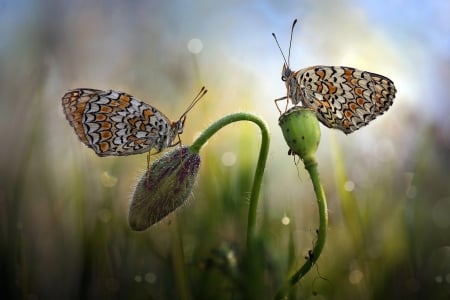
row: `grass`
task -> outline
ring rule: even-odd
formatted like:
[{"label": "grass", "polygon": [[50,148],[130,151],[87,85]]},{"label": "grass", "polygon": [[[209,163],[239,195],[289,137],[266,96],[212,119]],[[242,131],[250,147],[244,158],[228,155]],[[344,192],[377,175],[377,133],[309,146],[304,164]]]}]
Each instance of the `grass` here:
[{"label": "grass", "polygon": [[[246,234],[248,201],[254,170],[253,163],[240,163],[239,157],[234,167],[223,167],[213,145],[203,151],[200,177],[190,203],[166,220],[147,231],[140,233],[131,232],[126,221],[127,203],[125,199],[131,182],[138,179],[132,174],[136,159],[100,159],[83,150],[69,162],[51,163],[50,159],[38,159],[45,152],[44,145],[35,145],[23,154],[30,156],[11,177],[3,173],[1,251],[1,277],[2,293],[5,299],[16,299],[34,295],[44,298],[96,298],[211,299],[240,299],[249,291],[264,298],[272,298],[290,271],[297,269],[314,242],[316,213],[312,210],[307,219],[294,222],[298,203],[289,212],[292,221],[288,226],[281,224],[279,215],[267,211],[268,191],[262,186],[261,204],[257,216],[258,234],[255,241],[257,248],[256,255],[248,256],[246,250]],[[333,151],[337,192],[333,192],[333,186],[324,186],[332,201],[329,240],[319,261],[292,294],[299,298],[309,297],[315,292],[332,299],[352,297],[363,298],[387,298],[405,296],[445,296],[445,289],[433,279],[433,268],[420,260],[432,246],[446,239],[439,230],[427,236],[424,232],[427,215],[407,205],[419,205],[424,192],[420,177],[413,179],[419,193],[416,200],[407,200],[396,182],[390,182],[388,173],[379,176],[371,187],[350,192],[341,188],[348,175],[342,163],[344,159],[335,146]],[[112,186],[102,181],[103,171],[118,179]],[[308,180],[298,182],[302,189],[312,190]],[[235,153],[247,153],[248,146],[244,144]],[[309,191],[310,198],[297,199],[308,204],[314,197]],[[39,136],[28,141],[44,140],[42,131]],[[419,242],[415,236],[428,241],[428,245]],[[272,178],[268,172],[266,180]]]}]

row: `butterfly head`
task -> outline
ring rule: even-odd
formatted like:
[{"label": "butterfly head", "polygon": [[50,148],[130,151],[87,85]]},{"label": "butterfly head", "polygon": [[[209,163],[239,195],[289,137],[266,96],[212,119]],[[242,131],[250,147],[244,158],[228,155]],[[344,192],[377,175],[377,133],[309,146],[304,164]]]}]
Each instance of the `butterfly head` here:
[{"label": "butterfly head", "polygon": [[282,70],[281,80],[284,82],[288,81],[288,80],[291,76],[292,72],[288,64],[284,62]]},{"label": "butterfly head", "polygon": [[295,76],[295,72],[292,71],[287,64],[284,64],[283,66],[281,80],[286,83],[285,84],[287,89],[287,98],[291,100],[293,104],[297,104],[298,102],[299,97],[297,97],[297,96],[299,85]]},{"label": "butterfly head", "polygon": [[[179,144],[181,142],[180,137],[180,136],[183,132],[185,120],[186,120],[186,116],[182,116],[178,121],[175,121],[171,123],[168,131],[164,137],[163,138],[164,141],[161,144],[160,148],[157,148],[158,152],[162,151],[164,148],[168,147],[172,147]],[[178,137],[178,141],[175,141],[177,138]]]},{"label": "butterfly head", "polygon": [[175,133],[177,134],[181,134],[183,133],[184,125],[186,119],[186,115],[183,115],[178,121],[174,122],[173,123],[172,128],[173,128]]}]

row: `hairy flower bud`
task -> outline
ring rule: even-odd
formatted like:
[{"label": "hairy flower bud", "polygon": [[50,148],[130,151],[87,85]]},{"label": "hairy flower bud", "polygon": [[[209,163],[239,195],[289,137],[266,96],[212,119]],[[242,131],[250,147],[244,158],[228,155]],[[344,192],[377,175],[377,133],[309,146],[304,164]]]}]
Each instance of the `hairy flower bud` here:
[{"label": "hairy flower bud", "polygon": [[315,112],[307,108],[303,107],[295,106],[279,117],[279,124],[282,130],[285,139],[290,149],[289,154],[298,155],[304,162],[306,158],[314,156],[320,141],[320,126]]},{"label": "hairy flower bud", "polygon": [[182,205],[187,199],[191,192],[197,176],[200,164],[200,156],[196,153],[192,152],[187,146],[176,147],[154,162],[141,178],[138,183],[133,194],[129,212],[129,224],[132,229],[138,231],[144,230],[161,220]]}]

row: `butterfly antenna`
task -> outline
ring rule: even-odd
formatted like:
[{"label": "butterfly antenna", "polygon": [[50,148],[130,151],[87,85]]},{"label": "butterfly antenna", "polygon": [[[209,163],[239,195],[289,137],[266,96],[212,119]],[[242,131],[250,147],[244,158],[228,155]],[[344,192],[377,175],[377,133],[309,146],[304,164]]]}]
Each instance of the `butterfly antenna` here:
[{"label": "butterfly antenna", "polygon": [[291,29],[290,41],[289,45],[288,60],[288,67],[290,62],[291,47],[292,43],[293,35],[294,28],[297,22],[297,20],[296,18],[293,22]]},{"label": "butterfly antenna", "polygon": [[203,86],[199,92],[194,98],[190,104],[187,108],[185,112],[181,115],[180,120],[182,120],[187,114],[195,105],[207,92],[207,89]]},{"label": "butterfly antenna", "polygon": [[286,65],[288,66],[288,63],[284,54],[280,46],[276,36],[275,33],[272,33],[272,37],[273,36],[280,51],[284,60]]}]

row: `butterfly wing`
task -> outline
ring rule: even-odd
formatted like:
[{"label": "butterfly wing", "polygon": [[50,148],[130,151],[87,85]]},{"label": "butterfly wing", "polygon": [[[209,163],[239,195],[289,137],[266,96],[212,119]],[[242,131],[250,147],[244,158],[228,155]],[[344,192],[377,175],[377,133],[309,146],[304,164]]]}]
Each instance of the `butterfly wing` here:
[{"label": "butterfly wing", "polygon": [[375,112],[378,116],[382,114],[389,109],[393,102],[396,93],[396,89],[393,82],[388,78],[382,75],[377,74],[373,73],[369,73],[375,85]]},{"label": "butterfly wing", "polygon": [[75,89],[67,92],[63,98],[63,107],[67,118],[81,141],[94,150],[98,156],[120,156],[144,153],[154,148],[160,151],[172,142],[174,135],[170,120],[157,109],[125,93],[111,90],[105,91],[86,89]]},{"label": "butterfly wing", "polygon": [[63,97],[62,100],[63,111],[66,117],[70,124],[74,129],[76,134],[83,143],[92,148],[85,133],[83,123],[83,119],[84,113],[86,106],[90,99],[102,91],[94,89],[85,89],[76,89],[68,91]]},{"label": "butterfly wing", "polygon": [[[314,66],[296,72],[295,76],[299,85],[298,97],[304,106],[311,108],[316,111],[319,119],[325,126],[341,130],[347,134],[352,132],[366,125],[378,115],[383,113],[392,103],[395,93],[392,81],[383,76],[347,67],[321,66]],[[372,75],[376,76],[374,80]]]}]

